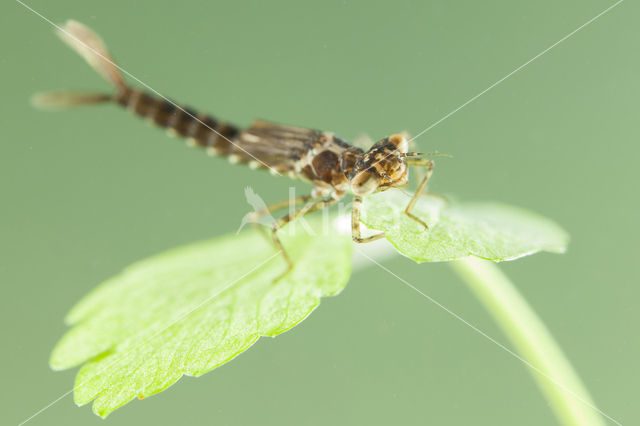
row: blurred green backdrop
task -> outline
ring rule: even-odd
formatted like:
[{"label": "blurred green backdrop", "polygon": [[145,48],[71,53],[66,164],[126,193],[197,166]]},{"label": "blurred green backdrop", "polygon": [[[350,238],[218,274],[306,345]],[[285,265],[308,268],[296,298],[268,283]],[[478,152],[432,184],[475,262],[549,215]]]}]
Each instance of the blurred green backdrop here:
[{"label": "blurred green backdrop", "polygon": [[[422,1],[125,2],[28,0],[28,4],[55,23],[74,17],[101,33],[120,65],[161,93],[245,126],[255,117],[334,131],[350,140],[365,131],[375,138],[405,129],[416,134],[613,3],[608,1]],[[111,106],[56,113],[35,112],[26,102],[33,92],[59,88],[108,89],[104,82],[53,35],[51,25],[19,4],[7,0],[0,8],[2,84],[0,162],[0,257],[2,350],[0,354],[2,405],[0,424],[17,424],[72,388],[75,371],[53,372],[47,367],[48,354],[65,329],[63,315],[84,293],[131,262],[171,247],[235,230],[247,209],[242,189],[249,184],[271,202],[285,198],[290,181],[212,159]],[[639,144],[640,65],[637,3],[628,0],[419,138],[420,149],[452,153],[456,159],[439,161],[431,189],[470,200],[497,200],[526,207],[555,219],[569,230],[573,240],[567,255],[538,255],[502,266],[551,329],[603,411],[625,424],[640,424],[637,407],[639,286],[637,276],[639,191],[635,182]],[[110,425],[167,424],[281,425],[360,424],[554,424],[554,419],[523,364],[374,266],[355,275],[341,296],[328,299],[304,323],[277,339],[264,339],[233,362],[198,379],[187,378],[158,396],[130,404],[107,419]],[[506,341],[487,315],[445,264],[416,265],[400,257],[385,265],[498,340]],[[88,407],[76,408],[68,395],[27,424],[99,424]]]}]

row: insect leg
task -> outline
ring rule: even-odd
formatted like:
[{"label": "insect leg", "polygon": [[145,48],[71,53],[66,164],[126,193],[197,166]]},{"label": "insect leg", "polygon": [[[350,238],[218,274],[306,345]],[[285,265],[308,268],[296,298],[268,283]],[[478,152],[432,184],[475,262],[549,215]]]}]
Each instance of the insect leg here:
[{"label": "insect leg", "polygon": [[433,172],[434,164],[432,160],[421,158],[408,158],[406,163],[410,166],[420,166],[426,168],[426,173],[420,182],[417,189],[406,208],[405,207],[404,213],[412,219],[417,222],[424,226],[425,230],[428,230],[428,225],[422,220],[416,216],[411,213],[411,210],[414,206],[417,200],[421,195],[426,188],[427,183]]},{"label": "insect leg", "polygon": [[269,238],[265,232],[263,227],[258,222],[260,218],[265,215],[273,212],[290,206],[294,206],[301,203],[307,202],[313,199],[313,197],[309,195],[307,196],[300,196],[292,199],[279,202],[271,204],[260,210],[252,212],[249,217],[249,221],[264,235]]},{"label": "insect leg", "polygon": [[[401,133],[409,142],[409,147],[411,151],[418,151],[418,147],[416,142],[412,139],[411,138],[408,132],[405,131]],[[424,170],[421,168],[417,168],[415,169],[416,177],[416,181],[420,182],[424,179],[425,173],[424,175]],[[422,190],[416,190],[416,193],[420,193],[421,195]]]},{"label": "insect leg", "polygon": [[383,232],[367,237],[361,237],[360,220],[360,211],[362,204],[362,197],[359,196],[355,196],[353,201],[352,210],[352,238],[354,242],[361,243],[365,243],[374,241],[384,237],[385,233]]},{"label": "insect leg", "polygon": [[[293,267],[293,263],[290,258],[280,240],[277,234],[278,231],[289,223],[307,214],[324,208],[338,201],[338,198],[330,197],[328,198],[316,199],[292,212],[277,220],[271,227],[273,243],[279,251],[281,251],[284,258],[287,264],[287,269],[275,280],[277,281],[288,273]],[[312,197],[307,197],[308,199]]]}]

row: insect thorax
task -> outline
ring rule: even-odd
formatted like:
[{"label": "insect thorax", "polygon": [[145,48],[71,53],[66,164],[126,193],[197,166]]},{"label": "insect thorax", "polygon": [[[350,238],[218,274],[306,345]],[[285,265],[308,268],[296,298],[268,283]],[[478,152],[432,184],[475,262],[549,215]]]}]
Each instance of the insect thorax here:
[{"label": "insect thorax", "polygon": [[336,196],[341,196],[348,191],[351,173],[356,162],[364,153],[362,149],[350,145],[341,139],[328,132],[322,132],[322,135],[305,156],[299,160],[296,168],[299,172],[299,178],[313,182],[316,186],[313,195],[324,196],[332,193]]}]

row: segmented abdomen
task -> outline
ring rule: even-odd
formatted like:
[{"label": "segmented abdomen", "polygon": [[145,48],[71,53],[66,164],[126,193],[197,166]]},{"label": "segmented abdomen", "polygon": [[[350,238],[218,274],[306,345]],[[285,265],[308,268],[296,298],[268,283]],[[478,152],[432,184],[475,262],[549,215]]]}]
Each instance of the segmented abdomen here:
[{"label": "segmented abdomen", "polygon": [[131,111],[137,115],[150,120],[155,124],[191,141],[198,146],[209,149],[212,153],[225,156],[232,154],[235,150],[234,140],[239,132],[238,128],[227,123],[221,123],[209,115],[198,113],[187,107],[179,107],[174,103],[162,98],[131,88],[127,88],[116,96],[117,103]]}]

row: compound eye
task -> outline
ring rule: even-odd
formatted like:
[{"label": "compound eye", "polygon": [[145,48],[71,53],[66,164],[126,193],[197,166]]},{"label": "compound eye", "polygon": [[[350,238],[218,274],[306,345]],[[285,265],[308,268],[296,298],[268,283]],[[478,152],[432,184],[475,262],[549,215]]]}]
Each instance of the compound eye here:
[{"label": "compound eye", "polygon": [[408,152],[408,142],[406,138],[401,134],[394,134],[390,136],[389,136],[388,140],[395,146],[397,150],[403,153],[404,153]]}]

